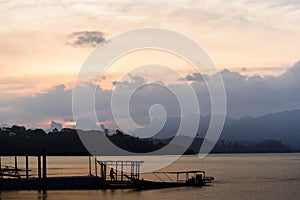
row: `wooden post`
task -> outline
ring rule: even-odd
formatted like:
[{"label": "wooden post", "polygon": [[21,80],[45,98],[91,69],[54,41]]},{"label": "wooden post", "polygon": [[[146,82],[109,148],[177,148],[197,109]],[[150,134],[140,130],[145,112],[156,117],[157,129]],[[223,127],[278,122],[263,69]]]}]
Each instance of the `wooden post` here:
[{"label": "wooden post", "polygon": [[92,176],[91,165],[91,157],[89,155],[89,176]]},{"label": "wooden post", "polygon": [[29,170],[28,158],[27,154],[25,158],[26,168],[26,178],[29,178],[29,172],[28,174]]},{"label": "wooden post", "polygon": [[137,179],[140,179],[140,162],[138,162],[137,165],[138,176]]},{"label": "wooden post", "polygon": [[47,166],[46,155],[46,151],[44,147],[43,149],[43,167],[42,165],[43,169],[43,173],[42,182],[42,187],[43,191],[46,191],[47,174]]},{"label": "wooden post", "polygon": [[107,169],[106,164],[104,164],[104,179],[106,182],[106,171]]},{"label": "wooden post", "polygon": [[130,177],[133,178],[132,175],[132,162],[130,162],[131,167],[130,168]]},{"label": "wooden post", "polygon": [[15,156],[15,171],[17,174],[18,165],[17,160],[17,156]]},{"label": "wooden post", "polygon": [[116,161],[116,170],[115,174],[116,176],[115,181],[117,181],[118,177],[118,171],[117,173],[118,169],[118,161]]},{"label": "wooden post", "polygon": [[43,152],[43,179],[46,179],[47,177],[47,167],[46,164],[47,166],[46,162],[47,164],[46,159],[46,154],[47,153]]},{"label": "wooden post", "polygon": [[135,167],[135,171],[136,177],[134,178],[138,179],[138,162],[136,162]]},{"label": "wooden post", "polygon": [[124,177],[123,170],[123,161],[121,161],[121,180],[123,183],[123,175]]},{"label": "wooden post", "polygon": [[98,176],[97,171],[97,160],[95,156],[95,176]]},{"label": "wooden post", "polygon": [[42,156],[38,155],[38,178],[41,179],[41,157]]},{"label": "wooden post", "polygon": [[103,180],[104,171],[103,173],[103,165],[101,161],[100,166],[100,175]]}]

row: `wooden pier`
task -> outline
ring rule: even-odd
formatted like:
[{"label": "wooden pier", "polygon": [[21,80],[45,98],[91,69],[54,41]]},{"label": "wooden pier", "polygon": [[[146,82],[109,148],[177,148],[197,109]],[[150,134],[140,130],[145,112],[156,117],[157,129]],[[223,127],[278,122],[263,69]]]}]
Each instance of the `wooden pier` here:
[{"label": "wooden pier", "polygon": [[[140,179],[140,166],[143,161],[98,161],[96,157],[88,156],[88,167],[89,171],[87,176],[74,176],[52,177],[47,177],[47,158],[46,151],[43,150],[42,154],[32,155],[25,155],[6,156],[9,157],[13,157],[14,162],[13,165],[2,165],[0,155],[0,190],[49,190],[72,189],[119,189],[132,188],[132,182],[130,178]],[[29,157],[34,157],[37,161],[37,173],[35,177],[30,174],[31,170],[29,164]],[[25,158],[25,168],[19,168],[17,160]],[[115,180],[111,180],[108,171],[111,167],[114,171]],[[124,173],[124,167],[130,167],[131,172],[128,174]]]},{"label": "wooden pier", "polygon": [[[59,190],[82,189],[148,189],[172,187],[193,186],[202,186],[211,181],[212,179],[205,177],[205,171],[169,172],[159,172],[164,174],[169,173],[177,175],[177,180],[171,180],[167,182],[163,180],[158,182],[152,181],[147,181],[140,178],[140,168],[143,162],[144,161],[100,161],[93,157],[89,156],[88,159],[89,172],[87,176],[76,176],[54,177],[47,177],[47,158],[46,151],[43,150],[42,154],[34,155],[22,155],[14,156],[14,165],[12,166],[1,165],[1,155],[0,158],[0,190]],[[34,177],[30,174],[31,170],[29,164],[29,156],[37,158],[37,177]],[[18,168],[18,159],[21,157],[25,157],[25,169]],[[180,174],[185,174],[185,180],[179,180]],[[160,173],[154,173],[155,176]],[[91,174],[93,170],[95,174]],[[190,174],[194,174],[191,177]]]}]

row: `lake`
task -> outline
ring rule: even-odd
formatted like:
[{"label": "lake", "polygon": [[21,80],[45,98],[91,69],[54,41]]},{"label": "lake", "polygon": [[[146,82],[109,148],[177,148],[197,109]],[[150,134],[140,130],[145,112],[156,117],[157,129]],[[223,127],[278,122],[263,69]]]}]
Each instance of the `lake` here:
[{"label": "lake", "polygon": [[[210,186],[199,188],[190,187],[141,191],[129,190],[92,190],[58,191],[48,191],[44,194],[37,191],[4,191],[0,192],[0,200],[21,199],[38,199],[55,200],[59,199],[86,200],[100,199],[113,200],[129,199],[130,200],[141,199],[146,200],[151,199],[174,200],[185,199],[192,200],[221,199],[226,200],[245,199],[249,200],[268,199],[300,199],[300,154],[213,154],[203,159],[193,156],[184,156],[164,170],[190,170],[194,169],[205,170],[208,176],[214,176],[216,181]],[[87,175],[89,172],[87,157],[49,157],[48,162],[48,176],[73,175]],[[13,158],[6,158],[2,160],[2,164],[12,164]],[[36,166],[35,159],[30,158],[30,166]],[[19,158],[19,164],[21,168],[24,164],[23,158]],[[150,177],[150,174],[145,174],[144,178]],[[33,168],[32,174],[36,173],[36,169]]]}]

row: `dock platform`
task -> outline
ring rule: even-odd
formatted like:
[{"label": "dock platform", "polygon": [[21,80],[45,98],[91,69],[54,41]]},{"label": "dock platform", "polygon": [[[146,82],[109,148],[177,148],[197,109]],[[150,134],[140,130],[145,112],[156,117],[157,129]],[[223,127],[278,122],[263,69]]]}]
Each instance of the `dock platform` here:
[{"label": "dock platform", "polygon": [[[175,187],[199,186],[203,186],[212,181],[211,177],[206,177],[204,171],[165,172],[157,172],[152,174],[161,180],[159,181],[153,181],[145,180],[140,178],[140,167],[144,161],[99,161],[95,156],[94,163],[94,170],[95,174],[92,174],[92,160],[89,155],[89,174],[85,176],[72,176],[50,177],[47,176],[47,166],[46,161],[47,157],[45,153],[42,155],[37,155],[37,176],[31,176],[28,160],[28,156],[25,157],[25,169],[18,168],[18,160],[16,155],[14,166],[2,165],[1,167],[1,156],[0,159],[0,190],[43,190],[41,191],[50,190],[78,190],[82,189],[86,190],[95,189],[155,189]],[[168,178],[168,182],[159,178],[158,174],[161,174]],[[175,179],[172,180],[171,176],[175,176]]]}]

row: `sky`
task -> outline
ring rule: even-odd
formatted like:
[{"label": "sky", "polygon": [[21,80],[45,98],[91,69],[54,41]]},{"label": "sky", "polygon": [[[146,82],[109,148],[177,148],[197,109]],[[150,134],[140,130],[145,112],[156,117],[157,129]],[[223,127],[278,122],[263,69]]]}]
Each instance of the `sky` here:
[{"label": "sky", "polygon": [[[122,1],[72,0],[64,1],[42,0],[20,0],[14,1],[0,0],[0,58],[0,109],[1,113],[0,123],[15,124],[21,124],[31,127],[48,127],[51,120],[55,120],[67,125],[72,125],[71,100],[72,89],[78,72],[82,64],[95,46],[122,32],[138,28],[150,27],[170,29],[181,33],[191,38],[202,46],[211,58],[223,76],[228,94],[228,114],[233,117],[240,117],[244,115],[257,116],[282,110],[299,108],[299,96],[295,94],[299,89],[299,74],[300,30],[300,1],[296,0],[242,0],[236,1],[214,0],[182,0],[142,1],[126,0]],[[190,84],[198,86],[197,76],[187,63],[171,55],[166,55],[162,52],[139,52],[120,59],[106,75],[107,79],[102,81],[99,93],[102,102],[102,91],[106,102],[113,89],[113,83],[132,66],[140,65],[150,59],[171,65],[189,79]],[[101,123],[110,123],[109,107],[99,108]],[[147,75],[136,73],[130,78],[139,77],[139,81],[148,81],[154,79],[149,72]],[[166,76],[158,80],[167,84],[174,84],[180,87],[181,81],[170,82],[170,78]],[[133,83],[138,80],[133,79],[128,82]],[[204,109],[203,114],[210,113]]]}]

